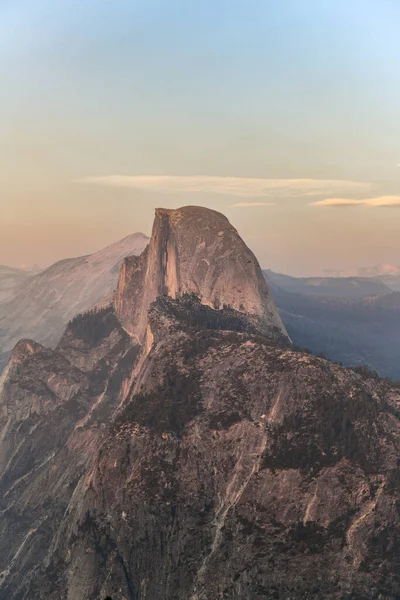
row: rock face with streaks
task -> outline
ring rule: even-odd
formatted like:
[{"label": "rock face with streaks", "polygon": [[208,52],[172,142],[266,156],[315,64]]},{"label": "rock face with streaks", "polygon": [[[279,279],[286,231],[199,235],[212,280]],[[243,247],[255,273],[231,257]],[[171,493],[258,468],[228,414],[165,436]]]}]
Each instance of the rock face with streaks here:
[{"label": "rock face with streaks", "polygon": [[[399,512],[400,390],[387,382],[358,375],[354,371],[292,349],[276,317],[267,288],[259,286],[256,262],[242,282],[251,293],[236,303],[225,275],[219,280],[210,247],[215,243],[216,260],[228,260],[218,241],[210,229],[217,218],[214,212],[201,209],[201,219],[193,229],[193,208],[158,212],[150,248],[138,259],[125,262],[115,303],[72,320],[55,351],[26,340],[17,345],[0,383],[0,600],[123,600],[309,599],[320,600],[396,600],[400,593],[400,519]],[[239,290],[238,236],[222,218],[234,241],[233,265],[223,262]],[[195,253],[205,237],[209,268],[199,277]],[[184,231],[198,231],[199,239],[187,254],[182,244]],[[165,234],[176,215],[181,233]],[[148,271],[148,264],[159,265],[159,270]],[[146,310],[146,322],[141,324],[142,310]]]},{"label": "rock face with streaks", "polygon": [[157,209],[150,243],[147,251],[139,257],[128,257],[122,268],[115,303],[116,314],[128,332],[142,342],[146,333],[148,308],[159,295],[178,298],[186,294],[196,294],[202,303],[217,310],[227,306],[256,318],[265,332],[280,337],[288,337],[277,312],[257,260],[224,215],[201,207],[189,206],[177,210]]}]

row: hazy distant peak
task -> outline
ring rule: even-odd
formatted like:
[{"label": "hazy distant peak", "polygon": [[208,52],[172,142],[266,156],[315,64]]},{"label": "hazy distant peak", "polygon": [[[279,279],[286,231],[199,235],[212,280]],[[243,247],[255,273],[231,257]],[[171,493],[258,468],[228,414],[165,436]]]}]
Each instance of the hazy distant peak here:
[{"label": "hazy distant peak", "polygon": [[366,267],[359,269],[359,273],[365,276],[372,277],[382,282],[388,286],[391,290],[396,291],[400,291],[400,266],[398,266],[386,263],[381,264],[370,267]]},{"label": "hazy distant peak", "polygon": [[368,277],[372,277],[389,275],[400,276],[400,266],[384,263],[382,264],[376,265],[368,267],[363,267],[359,269],[357,274],[361,276]]},{"label": "hazy distant peak", "polygon": [[141,232],[130,235],[90,255],[63,259],[34,275],[4,267],[6,274],[2,275],[0,266],[0,317],[2,325],[0,332],[0,369],[9,352],[19,339],[25,337],[32,338],[43,344],[52,346],[56,344],[67,322],[78,313],[83,312],[101,303],[112,294],[116,288],[121,263],[128,256],[140,255],[150,240]]},{"label": "hazy distant peak", "polygon": [[101,262],[111,260],[115,258],[122,259],[128,256],[140,254],[148,243],[149,239],[145,234],[138,232],[127,236],[118,241],[113,243],[98,251],[92,254],[87,256],[87,261],[92,263],[97,262]]},{"label": "hazy distant peak", "polygon": [[369,296],[389,293],[391,291],[384,281],[376,278],[360,277],[297,277],[276,273],[270,270],[264,270],[264,274],[270,285],[278,287],[288,292],[305,295],[338,298],[345,298],[349,299],[362,298]]},{"label": "hazy distant peak", "polygon": [[21,268],[12,267],[5,265],[0,265],[0,275],[19,274],[23,275],[25,272],[25,270]]}]

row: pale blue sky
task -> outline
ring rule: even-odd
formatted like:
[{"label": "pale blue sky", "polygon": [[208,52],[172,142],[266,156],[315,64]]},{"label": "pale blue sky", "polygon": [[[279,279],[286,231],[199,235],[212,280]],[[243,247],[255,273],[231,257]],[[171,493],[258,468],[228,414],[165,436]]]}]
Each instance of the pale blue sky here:
[{"label": "pale blue sky", "polygon": [[[400,42],[400,3],[396,0],[185,0],[133,1],[117,0],[1,0],[0,5],[0,159],[0,263],[49,262],[63,256],[91,251],[140,228],[149,233],[154,207],[201,203],[223,211],[237,226],[265,266],[296,273],[319,272],[326,268],[344,269],[379,262],[400,262],[400,242],[395,232],[400,213],[399,209],[358,205],[345,209],[309,206],[312,201],[335,197],[354,199],[400,195]],[[343,180],[371,183],[370,189],[322,189],[317,197],[302,192],[293,194],[291,186],[257,198],[201,191],[126,187],[81,182],[86,178],[115,176],[208,176],[253,178]],[[230,208],[238,202],[261,201],[275,206]]]}]

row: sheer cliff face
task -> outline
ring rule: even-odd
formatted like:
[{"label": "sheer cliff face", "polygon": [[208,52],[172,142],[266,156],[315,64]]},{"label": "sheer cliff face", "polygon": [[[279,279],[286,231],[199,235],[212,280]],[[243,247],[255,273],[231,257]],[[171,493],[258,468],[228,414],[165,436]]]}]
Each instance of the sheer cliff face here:
[{"label": "sheer cliff face", "polygon": [[[243,242],[221,216],[215,233],[206,233],[213,213],[202,209],[185,247],[185,216],[199,210],[158,211],[151,245],[140,257],[125,261],[115,304],[77,317],[71,323],[54,351],[26,339],[17,345],[0,382],[0,600],[123,600],[289,600],[397,600],[400,596],[400,519],[399,514],[400,390],[388,382],[362,377],[351,370],[272,342],[270,332],[279,325],[269,312],[255,262],[253,279],[244,275],[247,288],[240,284],[239,269],[251,255],[243,244],[245,260],[233,252],[231,265],[224,259]],[[239,291],[250,290],[237,306],[229,284],[214,263],[221,260]],[[200,277],[194,257],[207,237],[209,267]],[[231,246],[218,239],[222,223],[232,238]],[[219,290],[218,300],[232,308],[215,308],[214,290]],[[216,257],[209,251],[215,243]],[[155,294],[158,298],[146,309]]]},{"label": "sheer cliff face", "polygon": [[127,258],[122,269],[115,301],[116,313],[128,332],[142,342],[146,333],[147,313],[151,303],[160,295],[177,298],[187,294],[196,294],[202,303],[216,309],[227,306],[257,318],[261,326],[275,332],[285,338],[287,334],[277,312],[256,258],[224,216],[212,210],[190,206],[175,210],[157,209],[149,249],[140,257]]}]

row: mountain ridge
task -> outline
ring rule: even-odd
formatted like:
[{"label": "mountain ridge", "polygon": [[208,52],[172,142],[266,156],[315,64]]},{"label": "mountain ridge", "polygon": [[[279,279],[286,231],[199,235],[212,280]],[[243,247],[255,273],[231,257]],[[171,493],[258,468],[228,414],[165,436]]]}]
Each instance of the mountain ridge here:
[{"label": "mountain ridge", "polygon": [[21,338],[26,337],[35,339],[45,345],[55,346],[68,320],[78,313],[91,308],[115,290],[121,263],[127,255],[140,253],[148,243],[148,239],[143,233],[135,233],[90,255],[60,260],[37,274],[25,279],[18,289],[15,297],[8,298],[6,302],[0,303],[0,370],[13,346]]},{"label": "mountain ridge", "polygon": [[[388,383],[294,349],[281,328],[276,336],[273,317],[263,322],[258,312],[241,311],[227,305],[210,307],[213,289],[233,293],[226,278],[213,288],[204,269],[195,281],[197,260],[175,270],[182,285],[163,288],[170,246],[153,242],[159,271],[152,274],[160,292],[147,308],[147,321],[141,345],[135,333],[138,321],[130,305],[152,299],[154,288],[133,293],[134,273],[123,289],[123,311],[112,304],[71,319],[55,351],[25,339],[16,346],[0,382],[0,600],[97,600],[104,597],[146,600],[290,600],[397,600],[400,593],[399,543],[400,539],[398,456],[400,451],[400,390]],[[217,230],[206,228],[215,216],[204,208],[202,227],[185,211],[183,227],[193,239],[192,230],[200,228],[198,244],[209,234],[210,260],[225,257]],[[131,268],[142,268],[137,280],[145,279],[149,247],[142,258],[127,259]],[[235,287],[238,261],[234,251],[229,269]],[[248,251],[238,240],[234,245],[247,261]],[[183,262],[194,255],[190,244],[183,251]],[[259,279],[253,276],[253,289],[246,279],[244,289],[257,290]],[[264,306],[276,311],[272,300]],[[128,316],[128,330],[120,320]]]},{"label": "mountain ridge", "polygon": [[309,295],[335,297],[340,298],[362,298],[368,295],[372,295],[385,294],[391,292],[391,288],[381,281],[373,278],[352,276],[346,277],[298,277],[277,273],[269,269],[264,269],[263,272],[268,282],[290,292]]},{"label": "mountain ridge", "polygon": [[400,364],[398,358],[400,354],[400,293],[389,289],[378,294],[369,295],[376,287],[374,282],[372,290],[369,281],[365,282],[354,290],[354,286],[342,285],[341,279],[331,278],[318,294],[314,294],[314,286],[309,287],[306,281],[272,275],[264,271],[279,312],[293,341],[297,346],[309,349],[316,354],[322,353],[330,359],[348,366],[359,366],[364,365],[377,372],[383,377],[389,377],[394,380],[400,380]]}]

